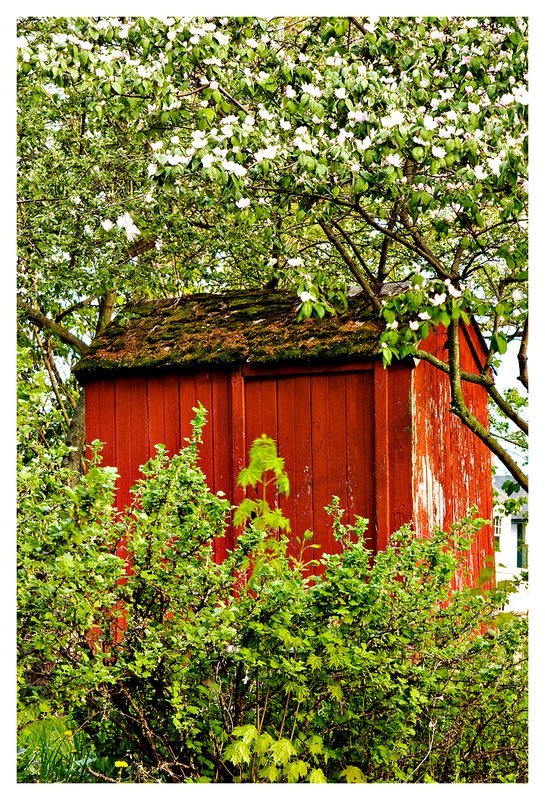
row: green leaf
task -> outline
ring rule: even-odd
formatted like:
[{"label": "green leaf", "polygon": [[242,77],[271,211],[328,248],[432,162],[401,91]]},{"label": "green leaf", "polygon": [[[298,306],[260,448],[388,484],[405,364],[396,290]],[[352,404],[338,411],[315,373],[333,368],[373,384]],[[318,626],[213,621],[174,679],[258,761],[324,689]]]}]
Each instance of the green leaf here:
[{"label": "green leaf", "polygon": [[283,738],[271,744],[269,750],[275,764],[279,764],[286,765],[292,756],[296,754],[296,750],[292,743],[287,739]]},{"label": "green leaf", "polygon": [[321,768],[311,770],[309,777],[309,783],[327,783],[327,780]]},{"label": "green leaf", "polygon": [[245,764],[249,763],[251,754],[249,745],[243,741],[236,741],[227,746],[224,752],[224,757],[236,766],[245,763]]},{"label": "green leaf", "polygon": [[348,766],[339,774],[346,778],[347,783],[362,783],[367,782],[363,773],[358,767],[354,766]]}]

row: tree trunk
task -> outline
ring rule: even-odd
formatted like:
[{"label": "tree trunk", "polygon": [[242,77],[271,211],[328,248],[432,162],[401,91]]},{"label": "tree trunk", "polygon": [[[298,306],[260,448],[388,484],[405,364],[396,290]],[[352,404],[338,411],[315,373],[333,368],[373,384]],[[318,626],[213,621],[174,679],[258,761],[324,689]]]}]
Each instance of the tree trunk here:
[{"label": "tree trunk", "polygon": [[75,408],[73,412],[67,437],[66,443],[72,450],[63,458],[63,466],[71,469],[75,473],[74,484],[78,481],[82,471],[82,455],[85,439],[85,395],[83,390],[81,390]]}]

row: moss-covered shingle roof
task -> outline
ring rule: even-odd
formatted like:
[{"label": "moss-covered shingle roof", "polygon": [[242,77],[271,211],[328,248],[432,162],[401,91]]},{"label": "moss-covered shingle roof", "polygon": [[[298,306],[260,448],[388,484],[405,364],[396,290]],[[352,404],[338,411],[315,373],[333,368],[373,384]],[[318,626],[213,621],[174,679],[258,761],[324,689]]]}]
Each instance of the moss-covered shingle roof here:
[{"label": "moss-covered shingle roof", "polygon": [[232,291],[220,295],[196,294],[178,299],[142,301],[130,306],[110,324],[78,363],[74,370],[79,378],[96,374],[128,369],[191,368],[198,366],[226,366],[241,363],[261,364],[304,362],[374,356],[379,353],[379,337],[385,325],[361,295],[351,298],[345,313],[296,322],[297,299],[290,291],[255,291]]}]

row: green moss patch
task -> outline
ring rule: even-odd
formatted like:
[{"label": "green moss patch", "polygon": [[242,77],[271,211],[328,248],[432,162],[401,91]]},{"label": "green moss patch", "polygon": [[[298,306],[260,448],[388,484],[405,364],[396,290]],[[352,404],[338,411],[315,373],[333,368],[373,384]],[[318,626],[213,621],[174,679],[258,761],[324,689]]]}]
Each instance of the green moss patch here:
[{"label": "green moss patch", "polygon": [[241,363],[264,364],[341,359],[378,355],[379,338],[385,324],[361,296],[351,298],[346,312],[321,319],[314,318],[296,322],[297,297],[286,291],[255,291],[229,292],[221,295],[197,294],[173,300],[142,301],[127,307],[106,329],[76,366],[74,371],[79,378],[94,374],[128,369],[193,368],[200,366],[229,366]]}]

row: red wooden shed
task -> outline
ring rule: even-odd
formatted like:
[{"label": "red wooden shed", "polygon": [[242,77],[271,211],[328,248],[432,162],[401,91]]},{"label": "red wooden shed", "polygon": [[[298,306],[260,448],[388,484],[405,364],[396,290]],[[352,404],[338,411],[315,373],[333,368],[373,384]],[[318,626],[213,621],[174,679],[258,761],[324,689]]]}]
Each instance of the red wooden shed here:
[{"label": "red wooden shed", "polygon": [[[194,406],[200,401],[209,412],[201,452],[201,465],[213,491],[221,490],[235,503],[242,499],[235,482],[253,440],[264,433],[276,440],[290,479],[292,493],[280,503],[296,535],[312,529],[317,543],[327,552],[338,551],[324,507],[337,494],[350,522],[357,515],[369,518],[369,545],[376,550],[384,547],[393,531],[412,520],[419,535],[463,517],[470,506],[477,505],[481,517],[492,518],[491,457],[486,447],[449,411],[450,391],[447,377],[429,364],[409,358],[384,369],[380,355],[379,340],[384,324],[361,295],[350,299],[347,312],[321,320],[313,318],[297,323],[293,296],[284,292],[245,291],[219,295],[197,294],[178,299],[139,302],[115,319],[74,369],[86,395],[86,441],[104,441],[103,463],[119,468],[118,507],[129,503],[129,490],[139,476],[139,466],[154,454],[154,445],[161,442],[174,454],[189,435]],[[462,368],[469,372],[480,372],[486,350],[475,326],[468,326],[461,331]],[[481,569],[493,559],[493,532],[485,526],[468,556],[471,581],[475,582]],[[481,387],[470,383],[464,388],[469,408],[486,425],[487,395]],[[440,328],[421,345],[439,358],[444,357],[446,331]],[[233,532],[216,544],[218,559],[232,546]]]}]

